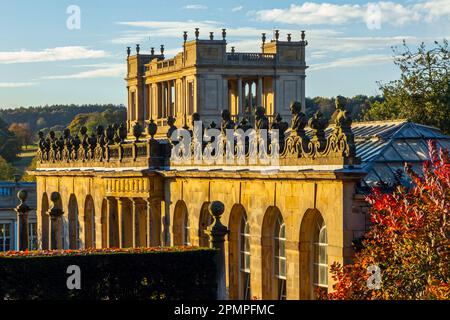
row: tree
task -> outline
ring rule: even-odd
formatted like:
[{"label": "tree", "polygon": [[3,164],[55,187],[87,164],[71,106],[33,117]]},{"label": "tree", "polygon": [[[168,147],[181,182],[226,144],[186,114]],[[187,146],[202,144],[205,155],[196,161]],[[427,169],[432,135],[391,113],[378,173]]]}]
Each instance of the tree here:
[{"label": "tree", "polygon": [[[370,213],[372,225],[363,242],[363,249],[355,255],[354,263],[345,266],[335,263],[330,268],[336,283],[333,292],[328,294],[327,299],[450,299],[450,280],[449,241],[450,231],[449,227],[450,195],[450,164],[448,150],[437,151],[435,144],[430,141],[429,146],[430,161],[423,163],[423,175],[421,176],[412,171],[409,165],[405,166],[406,172],[415,184],[410,190],[400,187],[393,193],[382,193],[377,187],[367,199],[371,205]],[[368,266],[378,266],[380,270],[381,287],[370,289],[367,281],[375,279],[368,271]]]},{"label": "tree", "polygon": [[401,73],[400,79],[385,84],[379,83],[380,90],[384,93],[385,102],[375,102],[364,114],[365,120],[380,120],[402,118],[406,118],[412,121],[438,127],[445,133],[450,134],[450,95],[450,53],[447,39],[440,43],[435,41],[435,47],[428,50],[423,42],[415,52],[411,51],[404,41],[402,49],[392,48],[395,55],[394,62],[399,68]]},{"label": "tree", "polygon": [[25,146],[25,148],[29,147],[27,146],[33,143],[33,133],[28,123],[12,123],[9,128],[9,131],[13,132],[16,136],[21,142],[21,145]]},{"label": "tree", "polygon": [[22,181],[27,182],[34,182],[36,181],[36,177],[27,173],[27,171],[32,171],[36,169],[37,165],[38,158],[35,156],[32,161],[26,169],[21,179]]},{"label": "tree", "polygon": [[5,181],[12,180],[14,177],[14,175],[16,172],[13,166],[9,163],[2,157],[0,155],[0,182],[1,180]]},{"label": "tree", "polygon": [[68,127],[71,131],[74,134],[78,133],[82,126],[86,126],[88,133],[94,132],[96,127],[100,125],[104,127],[110,124],[125,122],[126,118],[126,109],[120,109],[116,110],[112,109],[108,109],[100,113],[97,112],[85,114],[78,114],[71,122]]},{"label": "tree", "polygon": [[17,160],[17,155],[19,154],[21,146],[19,139],[15,135],[15,134],[8,130],[7,124],[0,118],[0,157],[1,157],[8,162],[12,162]]}]

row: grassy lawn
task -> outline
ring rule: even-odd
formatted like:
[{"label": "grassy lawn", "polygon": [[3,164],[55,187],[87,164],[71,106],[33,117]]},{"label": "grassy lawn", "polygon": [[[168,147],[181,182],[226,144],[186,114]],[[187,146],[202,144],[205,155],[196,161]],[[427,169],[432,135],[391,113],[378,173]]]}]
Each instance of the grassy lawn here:
[{"label": "grassy lawn", "polygon": [[19,172],[18,173],[22,175],[23,175],[27,167],[29,166],[37,152],[37,145],[31,145],[33,146],[28,146],[25,150],[25,147],[22,147],[22,152],[17,156],[19,156],[19,160],[13,163],[13,166],[17,168]]}]

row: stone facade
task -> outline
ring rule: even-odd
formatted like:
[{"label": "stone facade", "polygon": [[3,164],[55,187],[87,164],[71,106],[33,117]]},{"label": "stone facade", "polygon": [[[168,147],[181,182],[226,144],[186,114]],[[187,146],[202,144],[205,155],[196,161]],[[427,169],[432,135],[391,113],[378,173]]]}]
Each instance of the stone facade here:
[{"label": "stone facade", "polygon": [[247,117],[251,117],[257,106],[263,106],[271,119],[277,112],[288,121],[290,116],[289,104],[294,101],[300,101],[305,112],[305,83],[306,73],[305,48],[308,44],[302,31],[300,41],[292,41],[290,34],[285,42],[280,40],[278,30],[275,34],[275,39],[267,42],[265,34],[262,36],[261,53],[246,53],[236,52],[232,47],[231,52],[227,51],[226,32],[224,28],[221,36],[218,40],[211,36],[208,40],[200,39],[198,29],[194,40],[188,40],[186,32],[182,50],[173,59],[165,59],[163,45],[160,53],[156,54],[153,47],[150,53],[142,53],[139,44],[136,48],[136,54],[132,56],[129,47],[127,62],[127,82],[129,111],[128,116],[128,128],[130,132],[134,123],[139,122],[143,127],[152,118],[161,128],[160,132],[164,132],[168,125],[167,120],[171,116],[176,119],[176,126],[181,127],[191,122],[191,115],[198,112],[205,122],[220,121],[219,116],[222,109],[229,109],[235,121]]},{"label": "stone facade", "polygon": [[[221,40],[198,40],[188,41],[186,35],[182,53],[169,60],[163,58],[163,47],[160,55],[142,55],[138,46],[136,56],[128,55],[128,90],[130,95],[128,125],[101,127],[89,137],[83,128],[80,135],[66,130],[61,137],[40,135],[37,169],[33,173],[37,179],[39,243],[43,249],[160,246],[209,246],[206,228],[213,222],[207,208],[212,201],[220,201],[226,206],[222,221],[230,230],[225,242],[226,280],[229,297],[235,299],[313,299],[315,289],[331,290],[333,285],[327,268],[334,262],[350,262],[353,252],[351,242],[365,230],[366,216],[357,212],[363,205],[354,188],[365,174],[356,155],[351,119],[342,100],[337,98],[335,117],[330,127],[318,112],[308,122],[301,101],[291,104],[289,100],[304,100],[305,45],[304,32],[300,42],[280,41],[278,31],[273,41],[266,43],[263,35],[263,52],[256,54],[226,53],[225,29]],[[221,130],[213,163],[197,163],[194,155],[183,163],[174,162],[174,150],[182,143],[165,137],[182,125],[194,140],[187,149],[209,151],[213,143],[195,140],[194,129],[190,125],[192,119],[205,121],[211,128],[213,120]],[[278,165],[270,170],[244,150],[244,163],[227,163],[223,161],[230,151],[223,154],[217,150],[226,150],[226,129],[236,135],[244,117],[249,118],[246,126],[255,127],[256,148],[279,160]],[[243,111],[243,81],[257,81],[257,104],[263,106],[250,114]],[[279,129],[279,154],[261,142],[262,131]],[[49,212],[63,212],[61,218],[49,219]],[[275,116],[275,112],[285,115],[290,124]],[[230,152],[233,158],[241,151],[238,147]],[[189,82],[193,83],[193,98],[189,92]],[[305,128],[308,124],[311,129],[307,135]],[[242,116],[239,123],[234,116]],[[169,97],[175,91],[175,98]]]}]

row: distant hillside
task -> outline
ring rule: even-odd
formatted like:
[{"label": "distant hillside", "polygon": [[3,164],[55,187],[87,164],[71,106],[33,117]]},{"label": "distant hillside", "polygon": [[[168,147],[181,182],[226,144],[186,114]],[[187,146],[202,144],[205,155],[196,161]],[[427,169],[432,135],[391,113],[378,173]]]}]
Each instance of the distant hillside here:
[{"label": "distant hillside", "polygon": [[34,131],[56,127],[67,127],[78,114],[101,113],[108,110],[112,112],[117,111],[126,111],[125,107],[122,105],[115,105],[111,104],[103,105],[75,105],[56,105],[32,107],[23,107],[11,109],[0,109],[0,116],[6,123],[28,123],[32,131]]}]

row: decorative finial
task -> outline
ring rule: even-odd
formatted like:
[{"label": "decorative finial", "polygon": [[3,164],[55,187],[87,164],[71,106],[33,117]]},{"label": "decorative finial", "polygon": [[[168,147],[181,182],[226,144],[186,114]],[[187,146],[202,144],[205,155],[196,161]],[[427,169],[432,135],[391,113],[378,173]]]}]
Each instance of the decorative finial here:
[{"label": "decorative finial", "polygon": [[222,35],[224,42],[226,39],[226,34],[227,36],[226,30],[224,27],[222,30]]},{"label": "decorative finial", "polygon": [[223,214],[225,210],[225,207],[223,203],[219,201],[213,201],[209,206],[209,210],[212,215],[220,220],[220,218]]},{"label": "decorative finial", "polygon": [[152,117],[148,125],[148,133],[151,137],[152,140],[154,140],[154,136],[157,132],[158,126],[157,128],[157,124],[154,121]]},{"label": "decorative finial", "polygon": [[189,32],[185,31],[184,30],[183,35],[184,42],[186,42],[188,38],[188,33]]},{"label": "decorative finial", "polygon": [[28,196],[28,192],[24,189],[22,189],[17,193],[17,197],[21,203],[25,203],[25,200],[26,202]]},{"label": "decorative finial", "polygon": [[233,45],[231,48],[231,53],[235,53],[235,48]]},{"label": "decorative finial", "polygon": [[214,40],[214,32],[210,32],[210,40]]},{"label": "decorative finial", "polygon": [[127,47],[127,56],[129,57],[131,53],[131,47]]},{"label": "decorative finial", "polygon": [[153,54],[154,56],[155,50],[155,48],[153,47],[151,47],[151,52],[150,50],[152,56]]},{"label": "decorative finial", "polygon": [[136,44],[136,53],[139,54],[140,50],[140,45],[138,44]]},{"label": "decorative finial", "polygon": [[277,30],[279,29],[275,30],[275,40],[278,41],[279,39],[279,30]]},{"label": "decorative finial", "polygon": [[266,40],[266,33],[262,33],[262,43],[265,44]]},{"label": "decorative finial", "polygon": [[291,42],[291,38],[292,40],[291,35],[293,34],[289,33],[287,35],[287,41],[290,42]]},{"label": "decorative finial", "polygon": [[164,45],[161,45],[160,48],[161,55],[165,54],[164,53]]},{"label": "decorative finial", "polygon": [[195,37],[197,41],[199,38],[199,28],[195,28]]},{"label": "decorative finial", "polygon": [[301,33],[301,38],[303,42],[305,39],[305,30],[302,30]]}]

